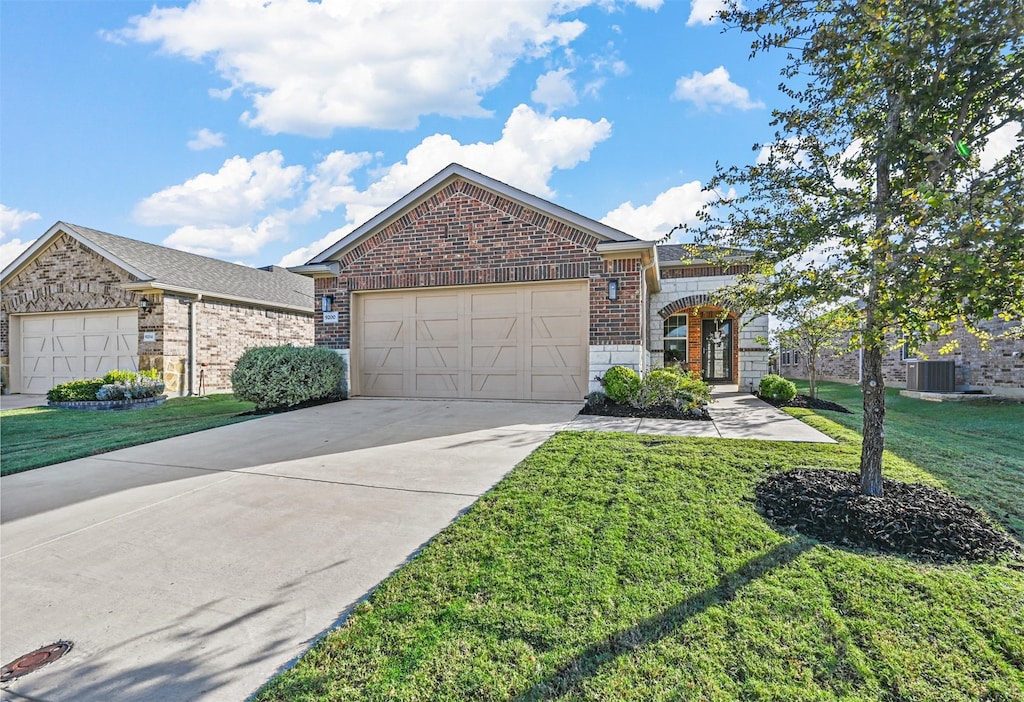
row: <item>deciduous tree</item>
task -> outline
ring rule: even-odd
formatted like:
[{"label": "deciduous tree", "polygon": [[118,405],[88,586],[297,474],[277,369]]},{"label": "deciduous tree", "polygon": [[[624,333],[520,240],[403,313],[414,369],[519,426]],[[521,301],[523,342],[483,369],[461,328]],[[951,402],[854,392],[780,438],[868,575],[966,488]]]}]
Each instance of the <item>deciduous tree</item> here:
[{"label": "deciduous tree", "polygon": [[813,2],[770,0],[747,9],[735,4],[721,15],[727,26],[753,33],[752,56],[771,51],[786,52],[781,89],[791,104],[773,112],[774,142],[761,147],[756,164],[720,169],[707,186],[721,195],[705,211],[698,242],[753,250],[753,269],[729,295],[765,309],[790,300],[812,299],[821,306],[855,298],[863,302],[863,317],[857,341],[863,349],[862,380],[864,411],[861,489],[867,495],[881,496],[885,406],[882,364],[889,332],[929,340],[949,331],[958,317],[969,325],[998,314],[1011,318],[1024,317],[1024,131],[1024,3],[1001,0],[820,0]]}]

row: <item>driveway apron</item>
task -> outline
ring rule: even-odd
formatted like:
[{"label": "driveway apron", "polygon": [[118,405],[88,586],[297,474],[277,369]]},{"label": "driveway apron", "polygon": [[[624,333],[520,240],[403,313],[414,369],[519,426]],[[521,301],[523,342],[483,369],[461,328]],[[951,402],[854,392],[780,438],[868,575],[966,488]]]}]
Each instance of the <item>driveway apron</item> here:
[{"label": "driveway apron", "polygon": [[0,658],[3,664],[58,640],[70,640],[74,647],[60,659],[3,685],[2,700],[243,700],[299,654],[373,588],[577,413],[577,404],[386,400],[352,400],[254,420],[4,477],[0,483]]}]

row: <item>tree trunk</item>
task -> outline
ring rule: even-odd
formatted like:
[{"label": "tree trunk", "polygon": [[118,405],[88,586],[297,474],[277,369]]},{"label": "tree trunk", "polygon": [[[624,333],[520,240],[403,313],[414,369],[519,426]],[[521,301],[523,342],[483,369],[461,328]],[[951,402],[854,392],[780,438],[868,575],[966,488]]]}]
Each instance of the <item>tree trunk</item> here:
[{"label": "tree trunk", "polygon": [[882,461],[884,446],[885,387],[882,372],[882,349],[876,345],[869,345],[863,350],[862,370],[863,416],[862,434],[863,438],[860,466],[860,492],[865,495],[879,497],[883,496],[882,471]]}]

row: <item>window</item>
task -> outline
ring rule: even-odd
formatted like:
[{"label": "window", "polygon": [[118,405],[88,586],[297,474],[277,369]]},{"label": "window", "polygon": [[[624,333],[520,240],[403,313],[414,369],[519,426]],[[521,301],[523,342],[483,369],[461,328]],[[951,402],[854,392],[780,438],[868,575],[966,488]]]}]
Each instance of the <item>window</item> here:
[{"label": "window", "polygon": [[788,350],[781,351],[781,365],[787,366],[792,365],[792,352]]},{"label": "window", "polygon": [[664,366],[685,365],[688,360],[687,348],[688,344],[688,317],[685,313],[667,317],[664,322]]},{"label": "window", "polygon": [[905,361],[909,359],[914,359],[916,356],[916,352],[910,340],[905,338],[904,342],[900,348],[900,360]]}]

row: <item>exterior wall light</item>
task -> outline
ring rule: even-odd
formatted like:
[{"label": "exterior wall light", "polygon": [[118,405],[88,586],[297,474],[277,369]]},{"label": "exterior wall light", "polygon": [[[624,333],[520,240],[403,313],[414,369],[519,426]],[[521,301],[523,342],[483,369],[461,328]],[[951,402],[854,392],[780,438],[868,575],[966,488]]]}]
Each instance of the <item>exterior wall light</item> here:
[{"label": "exterior wall light", "polygon": [[139,303],[140,310],[145,311],[149,310],[150,304],[147,298],[142,297]]},{"label": "exterior wall light", "polygon": [[331,295],[324,295],[321,299],[321,311],[326,312],[331,311],[334,301],[334,297]]},{"label": "exterior wall light", "polygon": [[608,300],[617,300],[619,287],[619,280],[608,280]]}]

